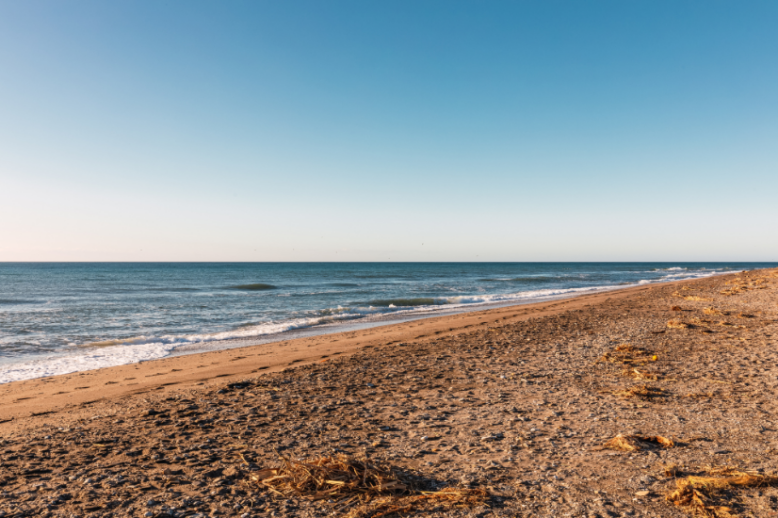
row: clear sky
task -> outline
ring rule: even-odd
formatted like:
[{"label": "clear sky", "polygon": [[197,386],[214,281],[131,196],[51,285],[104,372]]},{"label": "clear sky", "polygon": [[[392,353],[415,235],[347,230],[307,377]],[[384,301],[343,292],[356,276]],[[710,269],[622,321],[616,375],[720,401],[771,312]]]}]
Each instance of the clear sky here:
[{"label": "clear sky", "polygon": [[778,260],[778,1],[449,1],[142,1],[0,0],[0,260],[219,260],[230,261],[304,260],[498,260]]}]

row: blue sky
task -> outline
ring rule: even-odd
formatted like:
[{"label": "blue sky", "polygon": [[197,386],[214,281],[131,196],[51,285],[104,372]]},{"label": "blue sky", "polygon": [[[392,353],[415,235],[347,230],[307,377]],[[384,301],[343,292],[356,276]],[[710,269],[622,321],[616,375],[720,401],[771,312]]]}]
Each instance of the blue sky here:
[{"label": "blue sky", "polygon": [[778,253],[778,47],[778,2],[699,1],[373,2],[24,1],[0,0],[0,260],[453,260],[776,260]]}]

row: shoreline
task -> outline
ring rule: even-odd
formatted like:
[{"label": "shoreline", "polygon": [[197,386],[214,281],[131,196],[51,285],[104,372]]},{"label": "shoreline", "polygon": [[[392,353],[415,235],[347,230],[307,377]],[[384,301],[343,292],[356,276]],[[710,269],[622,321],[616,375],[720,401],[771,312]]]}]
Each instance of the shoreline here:
[{"label": "shoreline", "polygon": [[453,335],[496,322],[505,323],[558,313],[582,305],[594,304],[612,297],[623,297],[659,286],[671,285],[697,280],[691,279],[625,287],[556,298],[546,301],[459,312],[440,316],[432,316],[397,322],[382,323],[362,329],[340,331],[266,343],[243,345],[211,351],[174,355],[141,362],[10,382],[0,385],[0,434],[19,429],[23,422],[25,427],[48,421],[58,414],[67,421],[93,411],[81,412],[79,407],[113,399],[153,392],[162,393],[194,387],[200,387],[323,361],[332,357],[348,355],[360,349],[406,341],[416,341]]},{"label": "shoreline", "polygon": [[[243,337],[214,338],[231,331],[199,332],[192,336],[182,335],[169,344],[169,337],[163,337],[160,342],[154,339],[143,340],[128,338],[77,346],[75,350],[83,347],[84,355],[55,351],[6,362],[0,360],[0,367],[7,369],[0,386],[15,382],[47,378],[120,366],[136,364],[187,355],[285,342],[299,339],[365,330],[369,328],[494,309],[563,300],[589,294],[606,293],[627,289],[736,273],[742,270],[735,270],[731,272],[716,272],[706,275],[674,280],[644,280],[624,285],[611,284],[541,290],[558,293],[540,295],[537,290],[505,294],[491,294],[490,297],[509,298],[505,300],[468,303],[463,302],[404,309],[398,308],[397,312],[378,313],[357,318],[301,326],[284,331]],[[125,355],[138,356],[132,349],[147,346],[169,348],[162,356],[129,358]],[[52,366],[65,361],[72,365],[64,367]],[[215,337],[211,339],[190,340],[196,337]],[[96,351],[96,356],[87,353],[91,350]],[[68,370],[77,364],[76,370]]]},{"label": "shoreline", "polygon": [[[376,325],[365,329],[341,331],[273,342],[165,357],[141,362],[5,383],[0,386],[0,434],[11,433],[59,418],[63,424],[94,413],[94,404],[150,393],[163,394],[195,387],[207,387],[212,385],[325,361],[331,358],[347,356],[361,349],[407,341],[430,340],[470,331],[478,326],[513,323],[535,317],[547,316],[599,303],[614,298],[621,298],[659,287],[693,282],[700,279],[685,279],[581,294],[539,302],[499,307]],[[703,278],[707,279],[735,274],[726,273]]]}]

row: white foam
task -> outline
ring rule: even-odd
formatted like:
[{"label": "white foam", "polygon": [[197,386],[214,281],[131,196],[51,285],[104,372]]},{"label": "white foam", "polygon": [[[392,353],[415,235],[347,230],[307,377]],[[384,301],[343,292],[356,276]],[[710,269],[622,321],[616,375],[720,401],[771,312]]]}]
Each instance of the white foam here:
[{"label": "white foam", "polygon": [[507,294],[502,294],[471,296],[460,296],[443,299],[439,299],[444,303],[451,304],[484,304],[517,301],[523,301],[529,299],[539,299],[562,296],[571,294],[600,291],[606,290],[615,288],[613,286],[597,286],[593,287],[546,289],[525,291]]},{"label": "white foam", "polygon": [[77,351],[73,350],[66,354],[33,359],[22,362],[0,365],[0,383],[25,380],[128,364],[157,359],[167,356],[174,347],[160,343],[146,343],[128,346],[120,345],[90,349],[81,348]]}]

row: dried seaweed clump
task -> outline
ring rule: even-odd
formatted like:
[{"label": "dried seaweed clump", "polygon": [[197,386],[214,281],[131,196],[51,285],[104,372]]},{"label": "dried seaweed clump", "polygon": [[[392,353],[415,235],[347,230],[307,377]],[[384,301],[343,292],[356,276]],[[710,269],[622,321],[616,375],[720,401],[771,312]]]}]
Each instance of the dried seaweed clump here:
[{"label": "dried seaweed clump", "polygon": [[366,459],[359,459],[343,455],[311,459],[305,462],[282,458],[278,466],[253,473],[250,480],[282,498],[299,497],[315,500],[327,499],[338,500],[342,506],[355,506],[348,515],[349,518],[368,517],[375,518],[395,513],[405,513],[429,503],[446,506],[470,506],[485,503],[490,493],[483,489],[448,488],[437,491],[424,491],[424,481],[419,477],[399,469],[372,463]]},{"label": "dried seaweed clump", "polygon": [[691,516],[706,518],[733,518],[737,517],[732,507],[721,504],[731,497],[731,491],[740,488],[774,486],[778,485],[778,476],[760,474],[756,472],[739,470],[735,468],[726,467],[724,468],[707,468],[703,470],[708,476],[689,476],[676,481],[676,490],[666,496],[666,500],[687,511]]},{"label": "dried seaweed clump", "polygon": [[639,451],[648,448],[659,446],[666,448],[674,447],[676,445],[671,439],[661,436],[626,435],[620,434],[605,443],[604,448],[629,452]]},{"label": "dried seaweed clump", "polygon": [[690,324],[677,319],[673,320],[671,320],[667,322],[667,327],[673,329],[685,329],[690,327]]},{"label": "dried seaweed clump", "polygon": [[628,398],[635,397],[646,400],[658,397],[662,397],[666,395],[662,389],[645,385],[641,385],[637,386],[634,386],[627,389],[618,390],[612,393],[616,396]]}]

